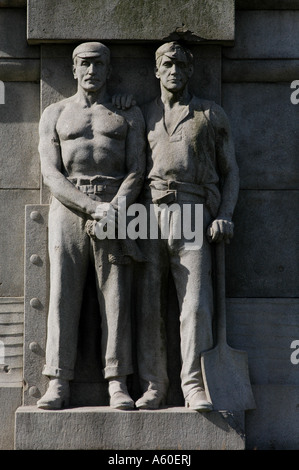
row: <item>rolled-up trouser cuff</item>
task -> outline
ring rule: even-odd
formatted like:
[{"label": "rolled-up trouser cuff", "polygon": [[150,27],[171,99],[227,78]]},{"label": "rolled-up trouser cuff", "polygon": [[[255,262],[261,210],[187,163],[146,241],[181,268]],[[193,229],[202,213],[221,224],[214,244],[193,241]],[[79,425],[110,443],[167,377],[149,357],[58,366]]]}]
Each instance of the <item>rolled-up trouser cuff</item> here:
[{"label": "rolled-up trouser cuff", "polygon": [[126,376],[132,374],[133,372],[133,366],[131,365],[123,367],[113,366],[109,366],[105,368],[102,370],[104,378],[106,379],[110,379],[114,377]]},{"label": "rolled-up trouser cuff", "polygon": [[74,376],[74,371],[72,370],[56,368],[56,367],[45,365],[43,369],[42,374],[47,376],[52,377],[60,378],[64,380],[73,380]]}]

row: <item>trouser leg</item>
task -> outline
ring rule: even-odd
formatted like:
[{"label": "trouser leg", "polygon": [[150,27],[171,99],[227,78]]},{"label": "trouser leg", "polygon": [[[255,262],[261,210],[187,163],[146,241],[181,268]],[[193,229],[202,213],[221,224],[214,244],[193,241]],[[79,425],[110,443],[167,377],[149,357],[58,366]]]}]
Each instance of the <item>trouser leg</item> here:
[{"label": "trouser leg", "polygon": [[54,199],[50,207],[49,220],[49,247],[50,269],[50,301],[49,305],[46,356],[46,364],[42,374],[67,380],[73,379],[77,348],[78,327],[84,286],[89,259],[89,239],[84,229],[85,219],[71,211]]},{"label": "trouser leg", "polygon": [[141,386],[143,392],[149,389],[158,389],[162,395],[166,395],[168,385],[167,368],[167,354],[166,335],[164,319],[166,307],[168,282],[168,260],[164,240],[140,240],[140,246],[148,261],[138,267],[137,276],[137,311],[136,315],[137,331],[137,348],[138,368]]},{"label": "trouser leg", "polygon": [[108,261],[108,244],[117,243],[117,241],[109,240],[103,240],[99,241],[93,241],[94,258],[97,282],[97,291],[101,315],[102,343],[102,352],[103,374],[105,379],[116,377],[126,376],[133,373],[132,358],[131,315],[131,294],[132,268],[131,264],[114,264]]},{"label": "trouser leg", "polygon": [[180,326],[181,348],[182,367],[181,372],[181,383],[184,398],[194,390],[200,388],[204,388],[200,360],[201,352],[208,349],[212,348],[213,344],[212,322],[213,314],[212,264],[211,253],[211,246],[204,235],[203,246],[198,250],[192,250],[182,249],[171,256],[171,268],[176,288],[180,311]]}]

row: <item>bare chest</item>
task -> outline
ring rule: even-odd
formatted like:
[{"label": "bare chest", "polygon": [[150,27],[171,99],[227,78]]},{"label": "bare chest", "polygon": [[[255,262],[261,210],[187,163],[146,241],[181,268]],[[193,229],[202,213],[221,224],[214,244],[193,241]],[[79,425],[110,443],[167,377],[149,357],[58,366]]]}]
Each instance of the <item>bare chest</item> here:
[{"label": "bare chest", "polygon": [[127,122],[123,117],[102,105],[98,105],[92,108],[84,108],[74,105],[66,108],[61,115],[57,123],[57,131],[61,140],[66,141],[78,139],[94,140],[98,140],[103,137],[119,140],[123,140],[126,138],[127,130]]}]

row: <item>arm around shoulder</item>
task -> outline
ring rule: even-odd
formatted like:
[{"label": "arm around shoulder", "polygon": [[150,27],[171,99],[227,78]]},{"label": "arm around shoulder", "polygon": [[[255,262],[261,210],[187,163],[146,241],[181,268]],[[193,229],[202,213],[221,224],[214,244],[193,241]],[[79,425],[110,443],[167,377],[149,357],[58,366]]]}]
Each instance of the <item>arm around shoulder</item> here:
[{"label": "arm around shoulder", "polygon": [[114,206],[117,206],[117,197],[126,197],[127,207],[136,201],[142,189],[144,180],[146,164],[146,156],[145,152],[146,144],[144,119],[140,107],[134,106],[125,112],[125,117],[128,123],[128,132],[126,142],[126,164],[127,174],[116,196],[112,202]]}]

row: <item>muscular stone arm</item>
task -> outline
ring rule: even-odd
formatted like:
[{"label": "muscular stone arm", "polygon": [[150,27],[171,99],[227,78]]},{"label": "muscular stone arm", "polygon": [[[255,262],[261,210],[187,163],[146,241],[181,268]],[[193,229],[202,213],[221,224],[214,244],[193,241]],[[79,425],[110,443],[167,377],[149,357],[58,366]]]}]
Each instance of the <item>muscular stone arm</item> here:
[{"label": "muscular stone arm", "polygon": [[110,203],[117,209],[118,197],[126,197],[126,207],[128,207],[135,202],[142,188],[144,180],[146,162],[145,157],[145,126],[142,114],[138,107],[135,106],[125,112],[125,116],[129,125],[126,141],[126,167],[127,173],[116,195]]},{"label": "muscular stone arm", "polygon": [[212,241],[220,241],[223,239],[227,240],[233,236],[233,228],[232,219],[234,210],[237,202],[239,190],[239,171],[236,160],[235,155],[234,145],[231,133],[229,121],[225,113],[221,107],[214,105],[211,111],[210,117],[215,131],[215,140],[217,165],[220,175],[220,180],[221,202],[216,219],[212,225]]},{"label": "muscular stone arm", "polygon": [[39,145],[39,149],[41,164],[41,170],[45,184],[49,187],[51,194],[63,204],[71,209],[86,213],[90,215],[94,213],[98,204],[86,195],[80,191],[70,182],[66,178],[63,173],[63,164],[61,156],[61,150],[59,138],[56,129],[56,124],[61,111],[60,103],[49,106],[43,113],[40,121],[39,132],[40,138]]}]

